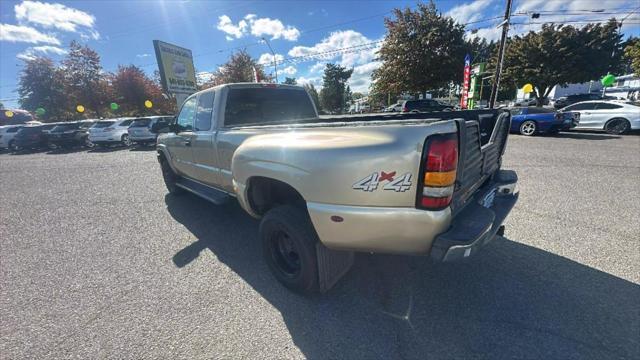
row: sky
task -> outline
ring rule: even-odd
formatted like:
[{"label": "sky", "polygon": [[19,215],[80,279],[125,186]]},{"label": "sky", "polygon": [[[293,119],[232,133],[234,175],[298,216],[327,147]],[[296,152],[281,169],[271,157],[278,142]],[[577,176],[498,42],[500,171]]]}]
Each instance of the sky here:
[{"label": "sky", "polygon": [[[104,72],[116,71],[118,65],[134,64],[141,67],[150,75],[157,69],[152,41],[156,39],[175,44],[192,50],[196,69],[203,80],[225,62],[232,52],[244,48],[264,65],[267,73],[273,73],[273,56],[263,38],[268,39],[278,61],[278,78],[295,77],[299,83],[311,83],[320,87],[324,64],[331,62],[355,69],[349,83],[353,91],[368,92],[371,72],[380,66],[375,54],[385,34],[384,20],[394,8],[416,7],[417,1],[254,1],[250,0],[222,1],[171,0],[119,1],[13,1],[1,0],[0,5],[0,100],[8,107],[18,107],[16,87],[24,59],[45,55],[56,61],[63,59],[72,40],[78,40],[100,53]],[[581,27],[588,21],[627,17],[621,30],[625,37],[640,36],[640,3],[636,0],[513,0],[511,35],[538,30],[543,22],[562,22]],[[435,0],[438,10],[466,26],[468,36],[497,40],[500,36],[499,24],[503,15],[506,0]],[[537,20],[530,17],[533,12],[542,14]]]}]

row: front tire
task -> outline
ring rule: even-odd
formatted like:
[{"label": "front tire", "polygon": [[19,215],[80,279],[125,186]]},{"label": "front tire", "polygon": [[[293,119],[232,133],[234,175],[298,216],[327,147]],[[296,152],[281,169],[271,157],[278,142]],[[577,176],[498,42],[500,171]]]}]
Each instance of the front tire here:
[{"label": "front tire", "polygon": [[166,159],[162,158],[160,163],[164,182],[170,194],[175,195],[180,195],[184,194],[185,190],[181,188],[176,185],[179,177],[172,169],[168,163]]},{"label": "front tire", "polygon": [[260,233],[263,250],[263,255],[271,271],[278,281],[291,290],[301,293],[314,293],[319,290],[316,248],[318,237],[305,210],[291,205],[281,205],[267,212],[260,223]]},{"label": "front tire", "polygon": [[131,142],[129,138],[128,134],[123,134],[121,138],[121,141],[124,146],[127,147],[131,146]]},{"label": "front tire", "polygon": [[615,118],[608,121],[605,125],[604,129],[607,133],[615,135],[621,135],[629,131],[630,127],[630,124],[628,120],[623,118]]},{"label": "front tire", "polygon": [[520,134],[524,135],[525,136],[533,136],[537,131],[537,126],[535,122],[530,120],[527,120],[522,123],[519,130]]}]

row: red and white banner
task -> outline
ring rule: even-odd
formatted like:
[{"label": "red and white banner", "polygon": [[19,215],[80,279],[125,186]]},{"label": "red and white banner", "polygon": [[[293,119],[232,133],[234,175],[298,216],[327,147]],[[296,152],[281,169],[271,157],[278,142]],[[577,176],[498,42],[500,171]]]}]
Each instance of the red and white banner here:
[{"label": "red and white banner", "polygon": [[463,82],[463,87],[460,105],[462,109],[466,109],[467,107],[468,94],[469,90],[470,80],[471,69],[470,62],[470,56],[468,53],[465,57],[464,75]]}]

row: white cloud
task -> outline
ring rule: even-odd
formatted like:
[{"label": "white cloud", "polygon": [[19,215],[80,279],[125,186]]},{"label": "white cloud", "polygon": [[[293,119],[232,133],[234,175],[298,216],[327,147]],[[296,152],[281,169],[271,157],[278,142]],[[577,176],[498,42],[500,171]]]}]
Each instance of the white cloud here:
[{"label": "white cloud", "polygon": [[83,35],[87,38],[99,39],[99,33],[94,29],[95,21],[95,17],[89,13],[57,3],[46,3],[35,1],[25,1],[14,6],[15,15],[17,20],[21,23],[29,23],[36,24],[45,28],[53,28],[64,31],[73,32],[79,32],[79,27],[84,30],[88,30],[88,34]]},{"label": "white cloud", "polygon": [[227,34],[226,39],[229,41],[233,40],[234,36],[237,39],[243,37],[246,32],[247,28],[247,22],[244,20],[240,20],[237,25],[233,23],[229,16],[225,15],[221,15],[217,25],[217,29],[222,31]]},{"label": "white cloud", "polygon": [[[258,60],[258,63],[262,65],[272,65],[274,61],[274,56],[270,53],[264,53],[262,54],[261,54]],[[281,63],[284,59],[284,56],[280,54],[275,54],[275,59],[277,63]]]},{"label": "white cloud", "polygon": [[60,41],[52,34],[46,34],[28,26],[5,24],[0,24],[0,41],[19,42],[24,42],[36,44],[37,43],[43,43],[47,44],[60,45]]},{"label": "white cloud", "polygon": [[[313,46],[294,46],[287,54],[293,57],[309,56],[316,59],[331,60],[340,58],[339,64],[346,67],[351,67],[369,62],[375,58],[375,54],[381,45],[381,43],[370,45],[365,45],[373,42],[373,40],[366,37],[360,33],[352,30],[347,30],[343,31],[338,31],[331,33],[329,37],[325,38]],[[332,52],[338,49],[345,49],[350,48],[352,52]]]},{"label": "white cloud", "polygon": [[30,47],[15,56],[19,59],[26,60],[30,60],[34,59],[38,56],[37,53],[48,54],[63,55],[67,53],[66,50],[55,46],[46,45],[40,46]]},{"label": "white cloud", "polygon": [[320,77],[312,77],[308,78],[303,76],[296,78],[296,80],[299,85],[310,84],[314,85],[316,87],[320,87],[322,84],[322,78]]},{"label": "white cloud", "polygon": [[317,62],[317,63],[311,66],[308,71],[311,73],[317,73],[322,72],[326,65],[326,63],[322,62]]},{"label": "white cloud", "polygon": [[[308,68],[308,74],[322,74],[326,63],[329,62],[334,62],[340,65],[354,70],[352,76],[348,82],[353,91],[367,92],[371,81],[371,72],[381,66],[381,62],[376,60],[376,54],[382,44],[378,40],[370,39],[360,33],[353,30],[335,31],[314,46],[295,46],[287,54],[292,57],[303,57],[302,60],[314,59],[321,60]],[[299,83],[308,82],[320,87],[322,83],[322,77],[312,76],[308,78],[304,77],[297,78]],[[346,49],[346,51],[336,51],[340,49]]]},{"label": "white cloud", "polygon": [[476,0],[469,3],[465,3],[454,7],[448,11],[445,15],[449,16],[456,20],[457,22],[462,24],[479,20],[487,16],[482,12],[495,0]]},{"label": "white cloud", "polygon": [[210,81],[213,75],[213,72],[207,71],[196,72],[196,79],[198,84],[202,84],[207,82]]},{"label": "white cloud", "polygon": [[141,58],[145,58],[150,56],[150,54],[146,53],[142,53],[144,54],[137,54],[136,57]]},{"label": "white cloud", "polygon": [[273,40],[282,38],[286,40],[293,41],[297,40],[300,35],[300,31],[296,28],[290,25],[284,25],[281,20],[268,18],[259,18],[254,14],[248,14],[235,25],[230,17],[226,15],[220,16],[218,21],[217,28],[227,34],[226,39],[229,40],[238,39],[249,33],[257,37],[268,36]]},{"label": "white cloud", "polygon": [[354,67],[354,70],[349,82],[350,87],[352,91],[362,92],[364,93],[368,92],[371,81],[371,76],[373,71],[379,68],[383,63],[379,61],[373,61],[359,66]]},{"label": "white cloud", "polygon": [[296,74],[297,70],[294,66],[288,66],[283,69],[282,72],[287,75],[292,75]]},{"label": "white cloud", "polygon": [[271,39],[276,39],[283,38],[289,41],[296,41],[300,35],[300,31],[296,28],[290,25],[286,26],[278,19],[262,18],[258,19],[252,18],[250,19],[251,33],[255,36],[260,37],[266,35],[271,36]]}]

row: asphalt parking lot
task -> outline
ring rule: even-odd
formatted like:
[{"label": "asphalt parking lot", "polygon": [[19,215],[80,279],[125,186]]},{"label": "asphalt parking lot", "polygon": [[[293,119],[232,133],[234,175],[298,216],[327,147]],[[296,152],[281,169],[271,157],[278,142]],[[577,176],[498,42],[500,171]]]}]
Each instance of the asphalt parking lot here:
[{"label": "asphalt parking lot", "polygon": [[343,358],[347,359],[446,358],[525,358],[586,359],[640,358],[640,136],[571,133],[550,137],[511,136],[503,167],[518,171],[521,198],[506,223],[505,237],[492,242],[476,259],[466,264],[433,265],[421,257],[358,255],[353,270],[325,296],[303,297],[290,293],[276,282],[261,259],[257,223],[233,203],[218,207],[190,195],[167,197],[154,151],[118,150],[0,155],[0,353],[3,359],[40,358]]}]

